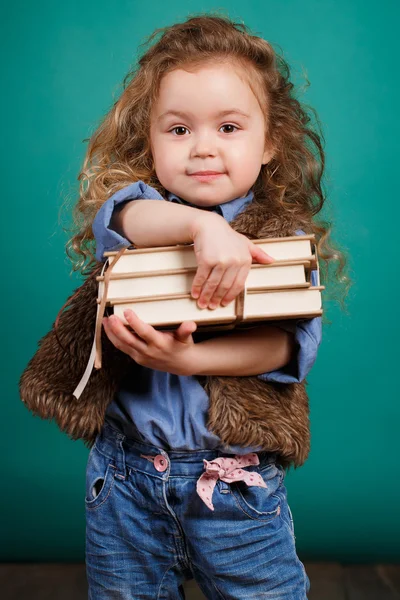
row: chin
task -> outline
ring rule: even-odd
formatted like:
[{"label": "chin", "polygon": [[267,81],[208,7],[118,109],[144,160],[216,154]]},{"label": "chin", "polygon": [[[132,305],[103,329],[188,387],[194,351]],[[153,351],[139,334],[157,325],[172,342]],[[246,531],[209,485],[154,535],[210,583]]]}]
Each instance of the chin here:
[{"label": "chin", "polygon": [[188,201],[195,203],[197,202],[203,206],[212,206],[230,201],[239,196],[232,191],[229,192],[225,191],[225,193],[216,189],[213,190],[209,188],[202,191],[203,192],[198,194],[199,195],[193,194],[193,200]]},{"label": "chin", "polygon": [[195,197],[192,199],[189,198],[187,201],[197,205],[201,208],[210,208],[225,201],[226,200],[221,200],[221,197],[217,195],[213,197],[209,196],[209,197],[205,196]]},{"label": "chin", "polygon": [[182,199],[201,208],[205,208],[213,206],[221,202],[220,197],[215,190],[211,193],[193,194],[188,194],[188,189],[176,190],[170,190],[169,188],[165,188],[167,189]]}]

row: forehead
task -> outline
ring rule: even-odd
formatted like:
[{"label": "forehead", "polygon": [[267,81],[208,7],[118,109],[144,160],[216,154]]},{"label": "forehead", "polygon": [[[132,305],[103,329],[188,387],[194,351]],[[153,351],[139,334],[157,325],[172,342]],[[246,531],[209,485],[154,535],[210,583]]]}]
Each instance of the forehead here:
[{"label": "forehead", "polygon": [[153,108],[154,116],[158,119],[167,118],[169,113],[176,112],[183,112],[189,109],[206,113],[212,112],[216,116],[227,112],[233,108],[247,116],[259,108],[259,102],[249,84],[248,78],[242,66],[225,62],[217,64],[205,64],[195,67],[183,67],[174,69],[162,77],[157,98]]}]

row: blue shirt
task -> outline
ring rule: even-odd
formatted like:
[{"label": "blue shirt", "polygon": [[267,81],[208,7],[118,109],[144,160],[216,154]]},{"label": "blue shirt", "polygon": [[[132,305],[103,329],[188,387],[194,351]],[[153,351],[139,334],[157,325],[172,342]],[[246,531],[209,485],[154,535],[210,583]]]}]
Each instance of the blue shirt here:
[{"label": "blue shirt", "polygon": [[[219,438],[210,432],[206,426],[209,403],[208,395],[195,376],[181,376],[139,365],[140,377],[132,381],[128,379],[123,381],[115,397],[108,407],[106,413],[106,420],[129,437],[135,437],[164,450],[179,450],[184,451],[208,449],[220,449],[225,452],[243,454],[256,451],[260,448],[245,448],[237,446],[223,446]],[[315,362],[322,333],[322,317],[317,317],[310,319],[290,319],[272,322],[274,326],[278,326],[294,333],[296,349],[290,362],[280,369],[256,375],[260,380],[287,383],[300,382],[304,380]],[[96,259],[103,260],[104,251],[114,251],[133,244],[110,227],[111,218],[116,207],[120,208],[123,203],[136,199],[146,199],[165,200],[155,189],[140,181],[119,190],[104,203],[96,214],[92,227],[96,243]],[[221,214],[229,223],[253,200],[253,193],[250,189],[247,195],[209,208]],[[167,201],[195,206],[171,193],[167,194]],[[311,285],[317,285],[317,271],[311,271]],[[203,338],[194,332],[193,336],[195,342]],[[297,230],[296,235],[304,234],[303,230]]]}]

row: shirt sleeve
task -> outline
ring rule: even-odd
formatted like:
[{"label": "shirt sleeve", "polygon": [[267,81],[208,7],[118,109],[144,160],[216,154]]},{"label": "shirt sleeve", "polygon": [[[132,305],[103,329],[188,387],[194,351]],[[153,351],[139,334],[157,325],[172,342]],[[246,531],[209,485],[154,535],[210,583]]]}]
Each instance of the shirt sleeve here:
[{"label": "shirt sleeve", "polygon": [[122,209],[122,205],[128,201],[138,199],[147,199],[164,200],[164,198],[153,188],[142,181],[138,181],[118,191],[114,194],[101,206],[96,215],[92,225],[92,229],[96,244],[96,259],[102,262],[104,252],[109,251],[115,251],[121,248],[132,244],[129,240],[121,235],[110,227],[110,222],[114,211],[117,207]]},{"label": "shirt sleeve", "polygon": [[[279,321],[271,321],[271,324],[282,328],[293,333],[295,341],[295,349],[292,357],[289,363],[280,369],[271,371],[257,375],[258,378],[264,381],[270,381],[284,383],[299,383],[303,381],[310,371],[316,360],[318,348],[321,342],[322,336],[322,317],[316,317],[309,319],[290,319]],[[311,270],[311,283],[313,286],[317,285],[317,270]],[[295,234],[306,234],[301,230],[297,230]]]}]

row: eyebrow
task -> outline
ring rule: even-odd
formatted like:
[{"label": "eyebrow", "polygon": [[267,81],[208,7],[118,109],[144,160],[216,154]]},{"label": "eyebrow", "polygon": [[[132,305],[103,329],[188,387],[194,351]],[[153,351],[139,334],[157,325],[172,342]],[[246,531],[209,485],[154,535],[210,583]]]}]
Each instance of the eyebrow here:
[{"label": "eyebrow", "polygon": [[[174,116],[182,118],[186,118],[191,116],[190,114],[182,111],[168,110],[160,115],[156,121],[160,121],[168,116]],[[245,118],[250,118],[250,116],[241,110],[236,108],[233,108],[222,111],[215,115],[216,117],[220,117],[232,114],[237,114]]]}]

